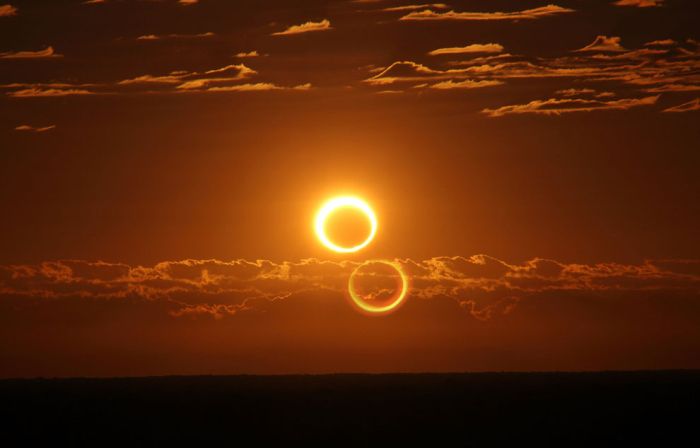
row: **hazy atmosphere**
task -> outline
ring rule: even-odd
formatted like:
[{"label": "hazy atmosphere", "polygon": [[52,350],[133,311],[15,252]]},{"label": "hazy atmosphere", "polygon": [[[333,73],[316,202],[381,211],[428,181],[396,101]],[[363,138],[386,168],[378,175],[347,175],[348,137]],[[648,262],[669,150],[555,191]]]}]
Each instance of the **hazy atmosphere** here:
[{"label": "hazy atmosphere", "polygon": [[[390,0],[287,1],[159,0],[9,1],[0,10],[0,378],[179,374],[700,369],[700,61],[700,3],[689,0],[470,0],[423,4]],[[321,222],[318,212],[330,198],[358,199],[334,210]],[[394,300],[401,305],[380,314],[356,308],[359,303],[386,304]]]}]

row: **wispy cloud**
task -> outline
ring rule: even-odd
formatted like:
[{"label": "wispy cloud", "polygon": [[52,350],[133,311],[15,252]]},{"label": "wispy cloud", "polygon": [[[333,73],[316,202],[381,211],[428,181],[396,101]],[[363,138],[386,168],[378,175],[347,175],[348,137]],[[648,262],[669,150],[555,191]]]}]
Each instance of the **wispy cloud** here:
[{"label": "wispy cloud", "polygon": [[700,110],[700,97],[690,101],[682,104],[665,109],[663,112],[670,113],[679,113],[696,111]]},{"label": "wispy cloud", "polygon": [[456,12],[452,10],[444,12],[439,12],[429,9],[422,11],[412,12],[400,18],[400,20],[453,20],[476,21],[507,20],[524,20],[537,19],[550,16],[574,12],[574,10],[551,4],[545,6],[526,10],[510,12]]},{"label": "wispy cloud", "polygon": [[436,49],[429,52],[428,55],[452,55],[456,54],[479,53],[500,53],[505,49],[502,45],[495,43],[488,43],[486,44],[473,44],[461,47],[449,47]]},{"label": "wispy cloud", "polygon": [[657,7],[663,5],[663,0],[616,0],[613,4],[617,6],[623,6],[644,7]]},{"label": "wispy cloud", "polygon": [[63,56],[55,52],[53,46],[49,46],[44,49],[36,51],[26,51],[8,52],[0,53],[0,58],[5,59],[28,59],[51,58],[58,58]]},{"label": "wispy cloud", "polygon": [[56,125],[50,125],[41,127],[37,127],[30,125],[25,125],[20,125],[14,128],[18,131],[29,132],[35,132],[39,133],[48,131],[56,129]]},{"label": "wispy cloud", "polygon": [[567,113],[578,112],[586,112],[608,110],[627,110],[631,108],[636,107],[655,104],[659,97],[658,95],[639,98],[631,98],[608,101],[602,101],[586,99],[561,99],[553,98],[545,100],[535,100],[525,104],[504,106],[494,109],[485,109],[481,112],[490,117],[501,117],[506,115],[517,114],[558,115]]},{"label": "wispy cloud", "polygon": [[300,25],[294,25],[289,27],[283,31],[272,33],[272,35],[289,35],[298,34],[317,31],[326,31],[332,29],[330,21],[326,19],[324,19],[318,22],[309,21]]}]

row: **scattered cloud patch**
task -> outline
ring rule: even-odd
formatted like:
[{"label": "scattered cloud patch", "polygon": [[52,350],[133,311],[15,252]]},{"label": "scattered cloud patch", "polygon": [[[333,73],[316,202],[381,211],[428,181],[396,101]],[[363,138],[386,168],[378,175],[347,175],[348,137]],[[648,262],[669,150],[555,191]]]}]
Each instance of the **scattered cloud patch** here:
[{"label": "scattered cloud patch", "polygon": [[504,84],[510,80],[525,79],[573,79],[577,84],[568,89],[559,89],[556,94],[564,98],[552,98],[502,109],[491,107],[487,109],[489,116],[523,113],[556,114],[588,110],[626,110],[637,105],[638,97],[651,102],[650,93],[697,91],[700,84],[700,48],[694,40],[674,45],[664,41],[664,46],[647,46],[637,49],[624,49],[619,37],[598,36],[593,43],[572,54],[550,57],[532,57],[500,53],[474,57],[469,53],[460,53],[452,49],[437,49],[438,54],[444,52],[452,56],[452,60],[429,65],[407,60],[397,61],[385,67],[371,66],[370,76],[362,81],[365,86],[386,90],[391,85],[393,91],[409,92],[413,89],[426,89],[433,85],[446,88],[469,87],[485,80],[484,86]]}]

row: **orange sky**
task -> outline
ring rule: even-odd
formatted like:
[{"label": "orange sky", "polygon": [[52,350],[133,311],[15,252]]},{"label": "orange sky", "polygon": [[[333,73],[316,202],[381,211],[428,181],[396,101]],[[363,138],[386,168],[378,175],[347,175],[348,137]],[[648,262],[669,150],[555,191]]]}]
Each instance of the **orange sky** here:
[{"label": "orange sky", "polygon": [[[185,6],[173,1],[33,2],[0,3],[0,257],[0,377],[39,376],[368,371],[573,370],[700,367],[700,260],[699,158],[700,38],[696,2],[534,1],[460,1],[434,7],[390,0],[271,2],[201,0]],[[325,200],[341,193],[364,197],[378,214],[379,232],[367,249],[348,255],[333,253],[319,243],[313,231],[313,215]],[[360,262],[378,258],[398,261],[412,279],[407,303],[392,315],[368,318],[347,302],[347,277]],[[347,235],[363,234],[365,223],[352,221]]]}]

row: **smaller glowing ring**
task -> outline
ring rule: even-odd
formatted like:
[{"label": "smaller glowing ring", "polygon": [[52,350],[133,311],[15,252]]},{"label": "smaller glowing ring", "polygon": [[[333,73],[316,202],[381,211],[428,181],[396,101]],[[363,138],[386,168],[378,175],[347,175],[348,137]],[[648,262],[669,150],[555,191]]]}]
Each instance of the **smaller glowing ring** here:
[{"label": "smaller glowing ring", "polygon": [[[348,291],[355,305],[359,307],[363,311],[373,314],[384,314],[395,310],[405,302],[409,287],[409,281],[408,277],[404,272],[402,267],[399,263],[392,261],[380,259],[366,261],[354,269],[350,276],[348,284]],[[367,304],[356,292],[354,286],[354,279],[359,270],[367,264],[379,263],[387,265],[395,269],[401,278],[401,291],[391,303],[383,306],[375,306]]]},{"label": "smaller glowing ring", "polygon": [[[349,253],[356,252],[365,247],[371,242],[375,235],[377,230],[377,220],[373,211],[366,202],[356,197],[348,196],[344,196],[331,199],[325,203],[316,215],[315,224],[315,229],[318,237],[325,246],[334,251],[344,253]],[[326,234],[325,227],[325,223],[329,215],[337,209],[343,207],[351,207],[359,210],[366,215],[370,223],[370,232],[366,239],[358,245],[350,247],[345,247],[337,245],[331,241]]]}]

